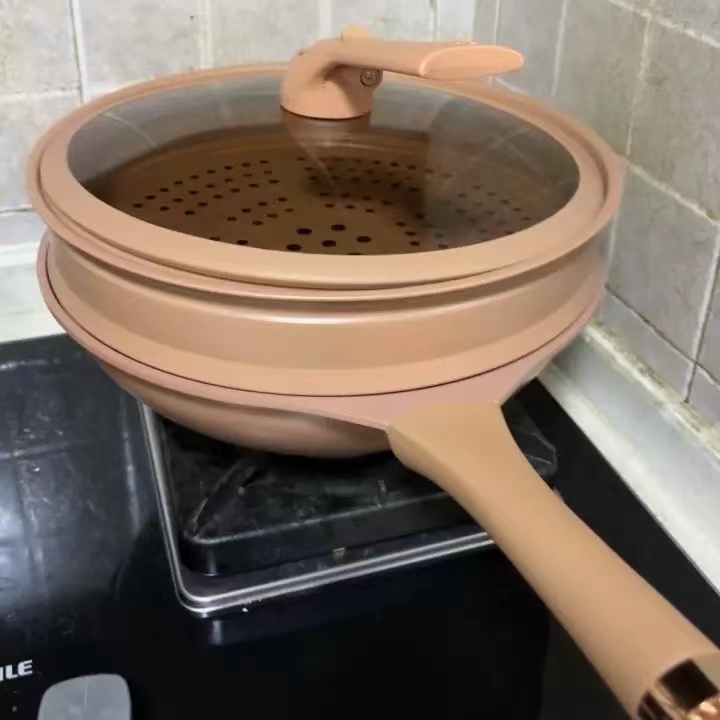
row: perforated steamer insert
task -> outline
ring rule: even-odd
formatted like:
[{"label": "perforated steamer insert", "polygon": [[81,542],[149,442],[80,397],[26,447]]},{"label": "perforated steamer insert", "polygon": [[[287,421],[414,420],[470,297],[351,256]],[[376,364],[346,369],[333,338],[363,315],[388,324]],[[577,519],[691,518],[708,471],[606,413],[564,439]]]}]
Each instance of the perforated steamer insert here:
[{"label": "perforated steamer insert", "polygon": [[[498,199],[492,190],[484,202],[461,191],[451,197],[449,187],[441,201],[443,214],[455,213],[466,218],[468,228],[463,241],[439,224],[426,221],[424,203],[413,198],[426,176],[438,172],[440,178],[452,178],[452,173],[429,168],[423,172],[404,155],[385,161],[359,156],[321,158],[322,166],[314,166],[309,158],[299,155],[293,168],[278,151],[253,152],[231,149],[217,154],[216,163],[203,151],[185,153],[167,164],[158,158],[158,168],[130,167],[109,184],[108,192],[101,191],[97,194],[125,212],[158,225],[213,240],[268,249],[340,254],[395,253],[442,249],[510,233],[528,226],[532,221],[527,208],[509,207],[509,199]],[[475,184],[470,189],[479,194],[482,186]],[[396,227],[395,233],[388,233],[388,227]]]},{"label": "perforated steamer insert", "polygon": [[[522,131],[512,137],[498,136],[498,148],[489,147],[478,162],[469,165],[450,141],[433,141],[431,132],[393,133],[382,128],[342,139],[344,144],[327,147],[288,134],[283,128],[258,131],[221,131],[190,138],[132,161],[91,183],[90,187],[99,198],[128,214],[153,224],[215,241],[270,250],[351,255],[411,253],[445,249],[478,243],[524,230],[565,206],[575,183],[557,187],[540,186],[532,173],[533,156],[512,142],[524,138]],[[513,149],[524,163],[507,164],[507,154]],[[568,163],[566,179],[573,180],[574,170]]]}]

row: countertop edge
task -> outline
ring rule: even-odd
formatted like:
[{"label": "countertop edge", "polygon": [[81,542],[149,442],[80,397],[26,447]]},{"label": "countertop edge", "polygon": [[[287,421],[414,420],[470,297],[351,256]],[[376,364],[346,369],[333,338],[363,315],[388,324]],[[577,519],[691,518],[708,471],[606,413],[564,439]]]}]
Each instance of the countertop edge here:
[{"label": "countertop edge", "polygon": [[716,591],[720,593],[720,525],[717,518],[720,505],[720,434],[650,372],[644,364],[625,350],[621,343],[599,323],[592,323],[540,376],[541,382],[604,456],[639,500],[665,529],[669,535]]},{"label": "countertop edge", "polygon": [[36,278],[35,264],[39,241],[0,245],[0,342],[7,342],[56,334],[64,332],[45,307]]}]

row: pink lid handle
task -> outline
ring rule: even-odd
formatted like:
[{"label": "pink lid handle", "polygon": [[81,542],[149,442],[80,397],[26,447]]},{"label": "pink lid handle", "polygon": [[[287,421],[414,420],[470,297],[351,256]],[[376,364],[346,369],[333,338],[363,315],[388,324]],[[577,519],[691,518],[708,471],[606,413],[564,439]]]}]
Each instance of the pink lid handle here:
[{"label": "pink lid handle", "polygon": [[434,80],[447,81],[469,80],[516,70],[523,66],[523,56],[515,50],[498,46],[485,46],[467,42],[447,43],[388,41],[369,36],[357,31],[347,31],[339,38],[321,41],[299,54],[291,61],[283,82],[282,105],[288,111],[308,117],[327,119],[346,119],[360,116],[371,112],[374,89],[381,83],[383,70]]}]

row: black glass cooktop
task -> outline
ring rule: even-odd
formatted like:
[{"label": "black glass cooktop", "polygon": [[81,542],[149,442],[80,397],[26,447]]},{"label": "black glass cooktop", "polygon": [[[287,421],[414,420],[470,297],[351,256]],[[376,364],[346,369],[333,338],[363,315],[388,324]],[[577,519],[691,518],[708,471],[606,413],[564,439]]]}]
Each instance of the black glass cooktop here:
[{"label": "black glass cooktop", "polygon": [[[404,468],[390,452],[351,459],[316,459],[263,453],[213,440],[164,419],[156,417],[164,472],[182,563],[192,571],[212,575],[226,575],[329,554],[338,560],[350,549],[392,539],[407,538],[441,528],[466,525],[469,533],[478,531],[474,523],[452,499],[432,483]],[[513,400],[504,408],[515,439],[541,475],[549,481],[557,466],[555,450],[524,411],[520,400]]]},{"label": "black glass cooktop", "polygon": [[[436,556],[434,562],[388,565],[372,560],[389,545],[406,548],[403,558],[416,558],[415,549],[443,538],[482,534],[478,527],[463,523],[350,548],[342,558],[329,553],[232,575],[259,586],[274,577],[274,593],[208,619],[189,612],[178,601],[163,523],[164,508],[152,494],[160,487],[151,471],[167,452],[159,439],[150,461],[137,402],[124,393],[66,336],[0,345],[0,662],[5,678],[0,684],[0,719],[36,720],[41,696],[52,684],[81,675],[117,672],[129,682],[134,720],[227,720],[243,715],[279,720],[291,717],[336,718],[339,711],[355,719],[401,707],[405,716],[468,718],[480,716],[548,720],[622,720],[625,715],[577,649],[501,554],[489,548]],[[720,642],[720,599],[637,500],[578,428],[536,382],[516,398],[558,452],[559,464],[552,480],[568,505],[715,642]],[[411,496],[419,508],[438,491],[413,477],[414,496],[399,477],[393,491],[363,491],[364,502],[377,508]],[[203,526],[225,528],[240,536],[253,530],[246,516],[224,511],[223,493],[217,506],[193,510]],[[333,583],[290,585],[290,573],[327,572],[351,565],[353,555],[365,560],[365,574],[338,574]],[[217,484],[229,449],[224,447],[202,477]],[[520,428],[520,442],[536,463],[543,453]],[[229,578],[194,574],[207,580],[227,596]],[[284,502],[278,529],[296,514],[297,503]],[[192,441],[165,438],[184,455],[192,451]],[[142,413],[164,433],[174,431],[150,413]],[[187,523],[194,505],[173,515]],[[32,675],[17,671],[31,663]],[[342,500],[344,511],[356,501]]]}]

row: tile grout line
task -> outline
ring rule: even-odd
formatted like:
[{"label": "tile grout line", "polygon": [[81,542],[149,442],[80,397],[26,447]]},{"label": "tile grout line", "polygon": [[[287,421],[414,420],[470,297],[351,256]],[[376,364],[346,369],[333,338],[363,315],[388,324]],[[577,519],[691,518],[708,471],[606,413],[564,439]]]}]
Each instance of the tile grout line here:
[{"label": "tile grout line", "polygon": [[687,379],[682,388],[682,398],[684,402],[689,403],[693,385],[696,378],[699,364],[697,361],[691,361],[691,365],[690,372]]},{"label": "tile grout line", "polygon": [[467,39],[474,40],[475,36],[475,26],[478,15],[477,10],[478,10],[477,5],[478,5],[477,1],[472,3],[472,11],[470,19],[470,24],[469,31],[467,35]]},{"label": "tile grout line", "polygon": [[608,277],[609,279],[609,274],[616,248],[616,241],[621,213],[622,213],[622,205],[616,212],[612,220],[608,240],[607,271]]},{"label": "tile grout line", "polygon": [[[705,377],[707,381],[716,386],[720,386],[720,378],[716,378],[708,369],[704,367],[698,362],[695,366],[695,372],[694,376],[693,381],[697,378],[698,374],[702,373]],[[691,407],[695,407],[691,403],[690,404]]]},{"label": "tile grout line", "polygon": [[648,9],[642,9],[635,7],[624,0],[609,0],[610,4],[623,9],[634,14],[654,22],[667,29],[671,29],[675,31],[699,41],[720,49],[720,38],[701,32],[679,22],[673,20],[662,13],[654,11],[654,1]]},{"label": "tile grout line", "polygon": [[88,85],[86,55],[82,27],[79,0],[69,0],[69,6],[73,36],[73,53],[78,73],[79,91],[80,99],[83,104],[88,100]]},{"label": "tile grout line", "polygon": [[610,4],[647,19],[651,18],[652,14],[649,8],[647,9],[639,8],[630,3],[623,0],[609,0]]},{"label": "tile grout line", "polygon": [[[652,334],[671,347],[672,350],[692,364],[694,360],[676,346],[674,342],[664,335],[653,323],[648,320],[617,292],[606,285],[605,288],[606,293],[610,295],[628,311],[633,316],[649,329]],[[622,336],[618,336],[622,345],[625,341]]]},{"label": "tile grout line", "polygon": [[210,0],[197,0],[197,10],[199,21],[198,45],[200,58],[200,66],[203,68],[209,68],[213,66],[213,53],[211,23],[212,21],[212,13],[210,5]]},{"label": "tile grout line", "polygon": [[633,163],[630,159],[626,159],[627,165],[630,169],[655,188],[664,192],[677,202],[701,217],[708,222],[716,224],[718,223],[708,216],[707,210],[694,201],[686,198],[668,184],[656,178],[639,165]]},{"label": "tile grout line", "polygon": [[658,14],[653,16],[654,21],[659,25],[667,29],[670,29],[687,36],[697,41],[711,46],[720,49],[720,39],[714,36],[703,33],[683,25],[664,16]]},{"label": "tile grout line", "polygon": [[641,49],[639,70],[635,83],[635,91],[631,105],[630,114],[628,125],[628,132],[625,145],[625,156],[629,159],[631,154],[635,123],[637,114],[644,91],[644,82],[649,64],[650,52],[650,46],[651,22],[650,17],[646,18]]},{"label": "tile grout line", "polygon": [[702,318],[698,332],[693,344],[693,366],[688,384],[687,391],[686,400],[689,398],[700,361],[699,357],[702,349],[702,346],[709,321],[715,289],[720,277],[720,231],[716,234],[715,246],[711,263],[712,271],[706,288],[705,293],[700,305]]},{"label": "tile grout line", "polygon": [[563,0],[561,8],[558,30],[558,37],[556,47],[550,96],[555,98],[559,83],[562,56],[564,48],[565,36],[565,32],[567,21],[567,16],[569,0]]},{"label": "tile grout line", "polygon": [[331,0],[318,0],[318,38],[322,39],[331,37],[332,33],[332,7]]},{"label": "tile grout line", "polygon": [[495,14],[493,28],[493,43],[497,45],[499,35],[499,31],[501,10],[501,0],[495,0]]},{"label": "tile grout line", "polygon": [[28,215],[33,213],[32,207],[28,205],[29,206],[19,206],[15,208],[6,208],[0,209],[0,217],[6,216],[17,215]]},{"label": "tile grout line", "polygon": [[0,104],[7,102],[12,102],[20,100],[36,100],[73,97],[78,97],[79,85],[75,88],[69,88],[61,90],[52,90],[36,92],[17,92],[0,94]]}]

